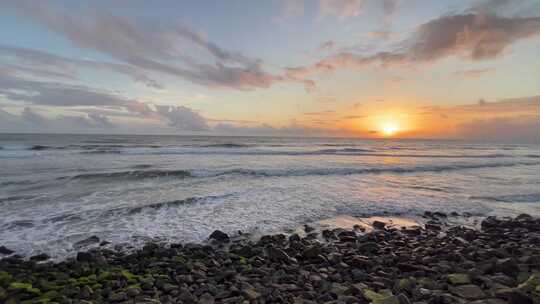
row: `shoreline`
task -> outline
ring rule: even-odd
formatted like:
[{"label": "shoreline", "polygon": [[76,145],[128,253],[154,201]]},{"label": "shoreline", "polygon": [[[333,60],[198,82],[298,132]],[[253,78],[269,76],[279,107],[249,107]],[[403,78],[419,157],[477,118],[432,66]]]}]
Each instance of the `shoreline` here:
[{"label": "shoreline", "polygon": [[[515,218],[469,217],[427,212],[416,218],[388,217],[359,218],[340,216],[307,225],[290,233],[256,236],[245,234],[232,237],[220,231],[215,231],[207,244],[172,244],[148,243],[141,249],[131,252],[116,251],[99,247],[79,252],[75,258],[59,262],[47,262],[47,255],[40,255],[24,260],[13,255],[0,259],[0,303],[279,303],[359,303],[394,304],[421,303],[540,303],[540,219],[523,214]],[[7,251],[0,247],[0,256]]]}]

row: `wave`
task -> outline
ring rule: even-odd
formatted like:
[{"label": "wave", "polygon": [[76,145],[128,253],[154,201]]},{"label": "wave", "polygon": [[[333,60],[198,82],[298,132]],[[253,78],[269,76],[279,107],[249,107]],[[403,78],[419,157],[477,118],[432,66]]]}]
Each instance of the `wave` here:
[{"label": "wave", "polygon": [[103,173],[81,174],[69,177],[61,177],[57,179],[83,180],[112,180],[110,179],[119,180],[133,180],[153,178],[166,177],[183,178],[192,176],[190,172],[185,170],[134,170],[130,171],[123,171],[117,172]]},{"label": "wave", "polygon": [[374,152],[373,150],[356,148],[332,149],[293,151],[289,150],[285,151],[256,149],[248,150],[220,150],[184,148],[168,148],[164,149],[142,150],[123,150],[119,152],[128,155],[238,155],[243,156],[247,155],[260,156],[308,156],[329,155],[352,156],[392,157],[409,158],[441,158],[462,159],[467,158],[480,159],[503,158],[515,158],[519,157],[528,158],[539,158],[540,156],[536,155],[525,155],[521,156],[508,154],[482,154],[478,155],[474,154],[403,154],[381,153]]},{"label": "wave", "polygon": [[469,198],[474,199],[475,199],[491,201],[498,202],[521,203],[529,203],[540,202],[540,193],[533,193],[529,194],[517,194],[513,195],[491,196],[473,196]]},{"label": "wave", "polygon": [[207,148],[244,148],[253,147],[253,145],[244,144],[234,143],[219,143],[215,144],[212,144],[200,146],[200,147]]},{"label": "wave", "polygon": [[328,175],[346,175],[369,174],[381,174],[388,173],[401,174],[423,172],[440,172],[466,170],[473,169],[496,168],[502,167],[529,166],[540,165],[540,162],[522,162],[518,163],[498,163],[476,164],[460,164],[437,166],[427,165],[429,166],[376,168],[333,168],[311,169],[279,170],[264,170],[236,169],[228,170],[217,173],[207,172],[191,172],[192,177],[207,177],[229,175],[245,175],[252,176],[275,177],[286,177],[319,175],[323,176]]},{"label": "wave", "polygon": [[261,169],[263,170],[238,168],[223,171],[205,170],[138,170],[102,173],[81,174],[73,176],[65,176],[57,178],[61,180],[104,181],[117,180],[121,181],[128,180],[136,180],[165,177],[172,178],[202,178],[219,177],[231,175],[242,176],[273,177],[289,177],[312,176],[341,175],[376,174],[400,174],[430,172],[440,172],[490,168],[522,166],[531,166],[540,165],[540,162],[519,162],[515,163],[496,163],[474,164],[458,164],[437,166],[431,165],[407,167],[356,168],[331,168],[309,169]]}]

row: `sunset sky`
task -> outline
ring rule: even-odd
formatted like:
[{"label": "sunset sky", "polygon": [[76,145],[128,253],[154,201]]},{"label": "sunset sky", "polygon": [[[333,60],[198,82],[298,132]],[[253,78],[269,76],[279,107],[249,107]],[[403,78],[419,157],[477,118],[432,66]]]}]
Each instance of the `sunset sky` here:
[{"label": "sunset sky", "polygon": [[0,0],[0,132],[30,132],[245,135],[448,138],[540,142],[540,1],[536,0],[360,0],[168,1],[121,0],[109,1],[40,1]]}]

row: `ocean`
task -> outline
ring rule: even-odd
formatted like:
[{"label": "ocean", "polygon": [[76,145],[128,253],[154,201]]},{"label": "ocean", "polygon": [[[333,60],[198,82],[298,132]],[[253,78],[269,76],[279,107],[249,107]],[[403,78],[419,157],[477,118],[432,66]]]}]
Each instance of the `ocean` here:
[{"label": "ocean", "polygon": [[0,244],[27,256],[44,252],[57,259],[72,256],[77,250],[75,243],[94,235],[115,245],[136,247],[150,240],[177,242],[203,242],[215,228],[232,234],[238,231],[257,233],[281,232],[308,223],[343,215],[362,217],[377,215],[408,216],[420,214],[427,210],[484,216],[489,215],[503,216],[524,213],[540,216],[540,146],[530,145],[423,140],[377,140],[314,138],[99,135],[42,135],[0,134]]}]

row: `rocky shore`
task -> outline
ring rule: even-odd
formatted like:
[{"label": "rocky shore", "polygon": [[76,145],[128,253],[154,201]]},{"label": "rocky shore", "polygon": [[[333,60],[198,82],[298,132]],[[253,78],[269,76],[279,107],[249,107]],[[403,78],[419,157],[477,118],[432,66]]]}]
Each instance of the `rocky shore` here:
[{"label": "rocky shore", "polygon": [[8,248],[0,247],[0,255],[8,256],[0,260],[0,303],[270,303],[364,303],[389,304],[428,303],[432,304],[459,303],[517,304],[540,303],[540,220],[524,214],[514,218],[486,218],[481,223],[481,229],[472,229],[446,223],[446,214],[426,212],[427,222],[421,227],[408,227],[390,226],[381,220],[373,222],[374,231],[365,232],[361,226],[351,230],[335,229],[319,231],[307,226],[302,234],[281,234],[264,236],[256,240],[244,237],[232,237],[219,231],[213,233],[208,244],[148,244],[138,252],[124,253],[101,248],[78,253],[76,258],[59,263],[47,262],[47,255],[37,256],[24,260],[14,255]]}]

